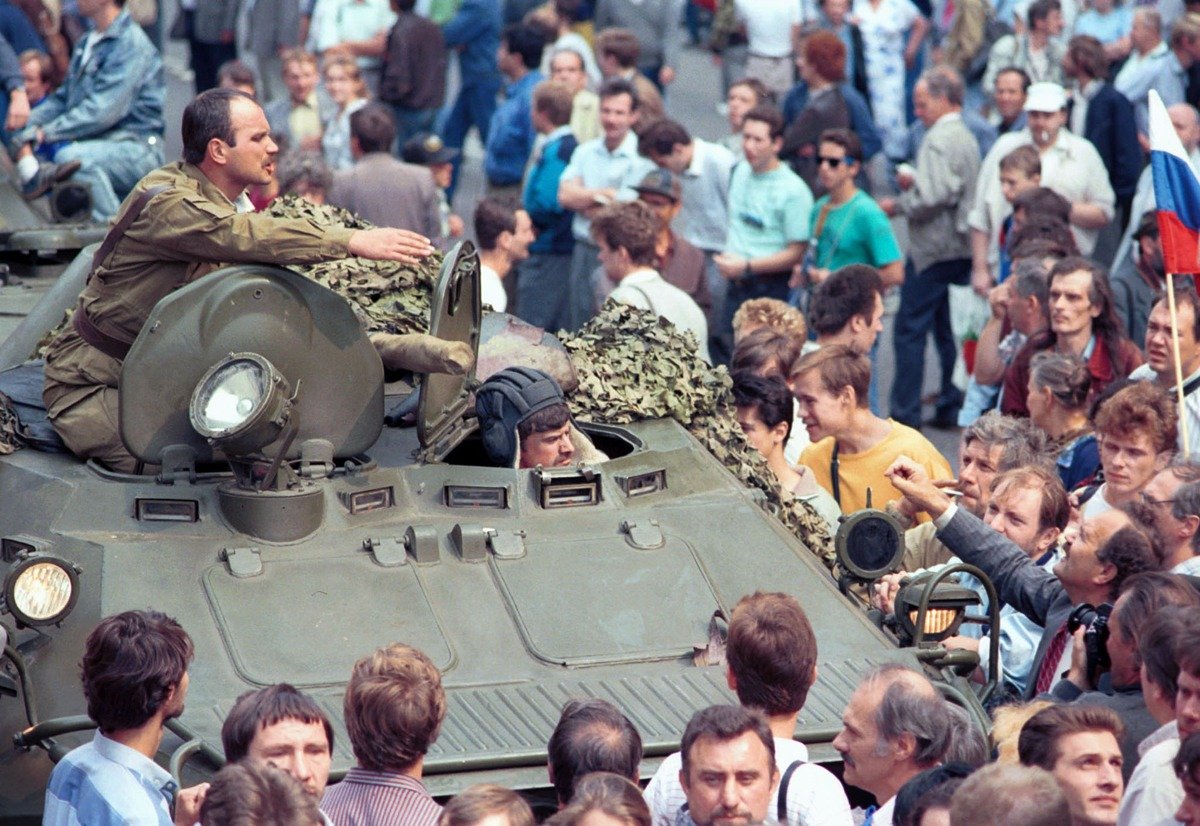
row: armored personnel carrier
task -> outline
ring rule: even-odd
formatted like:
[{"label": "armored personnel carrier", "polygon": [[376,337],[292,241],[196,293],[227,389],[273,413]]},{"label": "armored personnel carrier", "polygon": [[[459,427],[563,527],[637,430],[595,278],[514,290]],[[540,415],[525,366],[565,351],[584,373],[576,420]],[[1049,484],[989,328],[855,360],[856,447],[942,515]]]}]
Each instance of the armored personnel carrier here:
[{"label": "armored personnel carrier", "polygon": [[[234,699],[246,690],[286,680],[319,699],[336,728],[335,771],[353,763],[342,719],[342,693],[353,661],[381,645],[400,640],[424,650],[443,672],[450,706],[446,722],[425,764],[426,784],[438,796],[484,780],[521,788],[546,787],[546,743],[565,700],[582,696],[606,697],[631,717],[645,740],[648,767],[676,748],[690,714],[708,704],[733,701],[723,669],[704,656],[713,620],[754,589],[787,590],[803,603],[821,642],[819,675],[796,731],[817,760],[832,761],[841,712],[861,672],[885,660],[919,661],[846,599],[820,560],[761,506],[761,496],[744,486],[672,419],[619,426],[581,425],[610,460],[592,466],[522,469],[489,466],[468,409],[472,376],[431,375],[421,382],[416,426],[385,427],[385,414],[398,399],[387,396],[380,359],[345,299],[292,271],[266,266],[238,266],[212,273],[160,301],[125,361],[121,383],[121,437],[154,474],[126,476],[69,455],[21,450],[0,459],[0,622],[9,639],[0,668],[0,816],[36,815],[53,759],[91,735],[76,671],[85,635],[103,615],[150,606],[178,619],[196,643],[187,708],[164,743],[163,762],[189,781],[221,763],[219,728]],[[433,297],[431,333],[478,347],[481,318],[478,257],[464,244],[444,262]],[[20,362],[81,286],[85,260],[67,273],[22,330],[0,349],[0,368]],[[871,547],[887,558],[895,532]]]}]

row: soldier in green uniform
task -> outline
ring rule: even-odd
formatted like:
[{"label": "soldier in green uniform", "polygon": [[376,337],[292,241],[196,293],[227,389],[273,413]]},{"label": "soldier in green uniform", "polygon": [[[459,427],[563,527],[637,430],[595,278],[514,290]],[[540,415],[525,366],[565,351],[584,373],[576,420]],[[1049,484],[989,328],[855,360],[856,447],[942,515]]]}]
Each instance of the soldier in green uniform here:
[{"label": "soldier in green uniform", "polygon": [[97,458],[118,471],[133,472],[138,464],[122,443],[118,426],[118,384],[122,361],[155,304],[167,294],[223,266],[236,263],[306,264],[352,256],[416,263],[434,250],[427,238],[408,231],[386,228],[363,230],[320,226],[309,220],[283,219],[253,212],[245,193],[246,186],[271,182],[278,150],[261,107],[245,93],[219,88],[201,94],[187,106],[183,116],[183,161],[162,167],[146,176],[125,200],[114,225],[96,255],[91,276],[80,297],[72,323],[51,343],[46,358],[44,398],[52,423],[69,448],[83,458]]}]

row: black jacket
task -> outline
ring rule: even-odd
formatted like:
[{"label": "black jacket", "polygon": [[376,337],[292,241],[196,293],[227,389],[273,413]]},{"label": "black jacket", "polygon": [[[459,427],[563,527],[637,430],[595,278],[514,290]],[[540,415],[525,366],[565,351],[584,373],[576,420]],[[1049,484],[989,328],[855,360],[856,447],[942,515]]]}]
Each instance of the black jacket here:
[{"label": "black jacket", "polygon": [[1104,82],[1100,89],[1088,103],[1083,136],[1093,144],[1099,153],[1107,170],[1118,203],[1130,201],[1135,191],[1138,179],[1145,164],[1145,158],[1137,138],[1137,131],[1132,103],[1108,83]]}]

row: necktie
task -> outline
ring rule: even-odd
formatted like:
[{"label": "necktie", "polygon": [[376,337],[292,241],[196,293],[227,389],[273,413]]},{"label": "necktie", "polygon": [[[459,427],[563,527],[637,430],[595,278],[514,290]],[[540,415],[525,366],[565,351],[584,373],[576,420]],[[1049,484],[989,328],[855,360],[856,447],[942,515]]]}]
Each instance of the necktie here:
[{"label": "necktie", "polygon": [[874,815],[878,809],[876,805],[871,805],[866,810],[866,817],[863,823],[863,826],[872,826],[872,823]]},{"label": "necktie", "polygon": [[1056,632],[1049,645],[1040,667],[1035,687],[1037,695],[1047,692],[1053,684],[1056,676],[1056,668],[1066,646],[1069,635],[1065,621]]}]

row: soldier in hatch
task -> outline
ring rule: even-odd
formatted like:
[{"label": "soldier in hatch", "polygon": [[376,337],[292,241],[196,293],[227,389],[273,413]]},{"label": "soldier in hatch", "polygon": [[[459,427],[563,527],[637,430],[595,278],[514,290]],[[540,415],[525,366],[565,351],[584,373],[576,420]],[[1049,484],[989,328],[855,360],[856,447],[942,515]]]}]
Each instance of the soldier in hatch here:
[{"label": "soldier in hatch", "polygon": [[483,443],[490,459],[499,467],[561,467],[579,463],[593,463],[607,460],[607,456],[595,448],[588,437],[575,426],[561,388],[555,379],[540,370],[524,367],[510,367],[495,373],[476,391],[476,407]]}]

